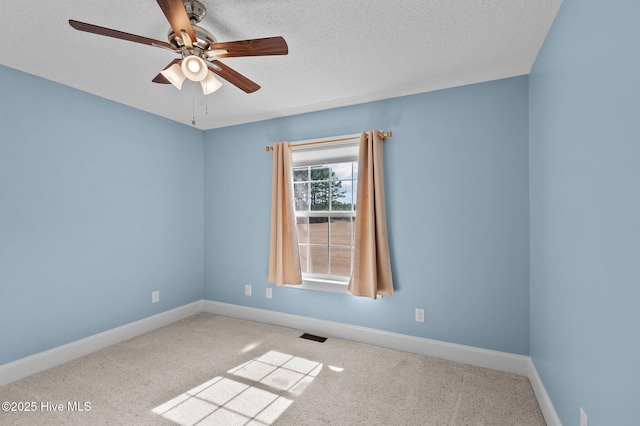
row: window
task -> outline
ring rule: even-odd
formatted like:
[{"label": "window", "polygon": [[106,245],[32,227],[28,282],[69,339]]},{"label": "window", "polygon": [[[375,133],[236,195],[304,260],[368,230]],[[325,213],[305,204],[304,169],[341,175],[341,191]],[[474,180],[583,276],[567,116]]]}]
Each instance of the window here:
[{"label": "window", "polygon": [[354,223],[356,211],[358,161],[358,140],[345,143],[335,143],[296,148],[292,153],[295,208],[302,273],[305,288],[327,290],[344,291],[351,275],[354,249]]}]

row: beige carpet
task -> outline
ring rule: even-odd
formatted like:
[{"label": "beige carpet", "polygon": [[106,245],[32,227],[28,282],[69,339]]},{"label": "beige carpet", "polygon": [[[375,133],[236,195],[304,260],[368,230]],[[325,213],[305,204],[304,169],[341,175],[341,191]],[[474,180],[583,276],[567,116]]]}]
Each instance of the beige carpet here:
[{"label": "beige carpet", "polygon": [[238,425],[506,425],[536,426],[545,424],[528,379],[521,376],[334,338],[322,343],[298,338],[301,331],[202,313],[57,367],[0,388],[0,401],[27,403],[35,412],[0,412],[0,425],[155,425],[159,424]]}]

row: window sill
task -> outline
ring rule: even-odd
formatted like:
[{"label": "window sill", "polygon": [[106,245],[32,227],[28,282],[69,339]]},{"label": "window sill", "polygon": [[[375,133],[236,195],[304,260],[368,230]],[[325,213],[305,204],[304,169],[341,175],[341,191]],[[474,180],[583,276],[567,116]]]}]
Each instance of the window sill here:
[{"label": "window sill", "polygon": [[297,289],[317,291],[328,292],[343,294],[352,294],[347,290],[348,281],[343,281],[331,280],[312,278],[303,278],[303,284],[299,285],[286,285],[285,287]]}]

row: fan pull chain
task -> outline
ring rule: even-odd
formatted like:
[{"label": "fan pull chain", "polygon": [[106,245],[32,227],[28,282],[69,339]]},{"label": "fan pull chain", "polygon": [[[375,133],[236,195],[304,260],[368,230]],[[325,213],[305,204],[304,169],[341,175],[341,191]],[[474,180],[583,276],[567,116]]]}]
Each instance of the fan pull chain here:
[{"label": "fan pull chain", "polygon": [[196,124],[195,117],[195,82],[193,83],[192,84],[192,125],[194,125]]}]

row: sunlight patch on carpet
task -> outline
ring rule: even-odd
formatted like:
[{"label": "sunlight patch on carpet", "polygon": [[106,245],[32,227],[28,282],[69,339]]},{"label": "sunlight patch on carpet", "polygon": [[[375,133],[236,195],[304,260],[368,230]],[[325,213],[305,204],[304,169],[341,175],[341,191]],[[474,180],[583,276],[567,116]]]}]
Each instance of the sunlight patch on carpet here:
[{"label": "sunlight patch on carpet", "polygon": [[269,351],[261,356],[227,371],[227,377],[219,376],[207,381],[153,409],[152,412],[177,424],[187,426],[196,425],[217,425],[224,426],[241,425],[264,426],[271,425],[294,401],[322,370],[324,364],[276,351]]}]

